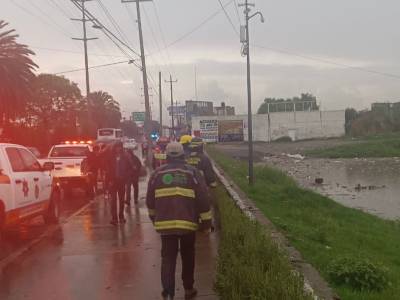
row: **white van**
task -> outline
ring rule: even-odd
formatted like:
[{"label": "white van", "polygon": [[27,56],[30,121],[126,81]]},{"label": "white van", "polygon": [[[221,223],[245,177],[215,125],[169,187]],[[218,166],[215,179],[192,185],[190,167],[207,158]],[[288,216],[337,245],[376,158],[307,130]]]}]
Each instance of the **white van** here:
[{"label": "white van", "polygon": [[111,128],[100,128],[102,129],[98,129],[97,136],[97,141],[100,142],[105,142],[109,141],[122,140],[123,136],[123,133],[121,129]]},{"label": "white van", "polygon": [[42,215],[47,223],[58,223],[59,213],[60,190],[58,184],[54,183],[50,172],[54,167],[54,163],[48,162],[42,167],[34,155],[26,148],[22,146],[13,144],[0,143],[0,233],[6,227],[20,222],[27,219]]}]

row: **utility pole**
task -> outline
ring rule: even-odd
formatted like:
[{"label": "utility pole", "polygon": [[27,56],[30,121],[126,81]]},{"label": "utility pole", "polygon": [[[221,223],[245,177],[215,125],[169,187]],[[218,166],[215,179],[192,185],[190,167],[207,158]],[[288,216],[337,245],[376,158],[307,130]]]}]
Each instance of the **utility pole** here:
[{"label": "utility pole", "polygon": [[160,130],[160,136],[163,136],[163,124],[162,107],[162,75],[160,71],[159,74],[159,108]]},{"label": "utility pole", "polygon": [[170,87],[171,101],[171,108],[172,126],[172,136],[175,137],[175,133],[174,116],[174,110],[173,93],[173,83],[177,83],[179,81],[177,80],[172,81],[172,76],[170,73],[170,79],[169,81],[165,81],[166,83],[170,83]]},{"label": "utility pole", "polygon": [[71,20],[75,21],[79,21],[82,22],[83,28],[83,38],[71,38],[74,40],[78,40],[83,41],[84,45],[84,57],[85,61],[86,81],[86,95],[87,99],[90,93],[90,86],[89,71],[88,54],[87,41],[98,39],[96,38],[87,38],[87,34],[86,23],[87,22],[92,20],[86,18],[85,3],[86,2],[92,0],[73,0],[76,2],[80,2],[81,4],[82,15],[82,19],[76,19],[72,18]]},{"label": "utility pole", "polygon": [[149,142],[148,144],[149,148],[147,160],[148,164],[151,165],[152,156],[152,152],[151,150],[152,146],[151,139],[151,127],[150,129],[151,122],[151,118],[149,98],[148,83],[145,54],[144,47],[142,27],[141,18],[140,6],[140,2],[147,1],[152,1],[150,0],[121,0],[122,3],[136,2],[137,18],[138,27],[139,35],[140,48],[142,68],[143,82],[144,89],[145,107],[145,121],[144,125],[145,131],[146,136]]},{"label": "utility pole", "polygon": [[[240,37],[244,45],[242,55],[245,55],[247,59],[247,80],[248,102],[248,158],[249,160],[248,165],[248,169],[249,185],[253,186],[254,182],[254,168],[253,145],[253,135],[252,112],[252,108],[251,77],[250,51],[250,46],[249,23],[250,19],[256,15],[261,15],[261,22],[264,23],[264,18],[261,12],[257,12],[249,16],[251,10],[250,6],[254,7],[254,4],[249,4],[247,0],[245,0],[245,4],[238,5],[246,7],[244,11],[245,17],[245,27],[244,29],[245,33],[245,37]],[[243,31],[241,29],[241,34]]]},{"label": "utility pole", "polygon": [[194,77],[195,81],[195,100],[198,101],[198,96],[197,81],[197,68],[195,64],[194,68],[195,78]]}]

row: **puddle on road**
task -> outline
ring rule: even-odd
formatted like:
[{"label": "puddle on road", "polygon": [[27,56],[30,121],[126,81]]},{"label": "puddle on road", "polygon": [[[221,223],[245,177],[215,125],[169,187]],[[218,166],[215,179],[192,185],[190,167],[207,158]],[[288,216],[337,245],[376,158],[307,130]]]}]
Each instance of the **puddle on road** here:
[{"label": "puddle on road", "polygon": [[[387,219],[400,219],[400,159],[396,158],[368,159],[339,159],[335,160],[327,159],[311,159],[297,160],[286,157],[268,157],[265,162],[281,169],[296,179],[303,187],[310,188],[337,201],[342,204],[351,207],[360,209]],[[319,185],[315,184],[315,178],[323,178],[323,184]]]}]

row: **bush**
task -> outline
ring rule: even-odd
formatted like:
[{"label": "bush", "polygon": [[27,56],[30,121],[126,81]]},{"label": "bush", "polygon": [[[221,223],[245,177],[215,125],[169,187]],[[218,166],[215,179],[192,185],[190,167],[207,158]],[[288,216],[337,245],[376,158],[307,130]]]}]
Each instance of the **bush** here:
[{"label": "bush", "polygon": [[221,235],[217,268],[216,289],[218,295],[221,300],[226,300],[287,299],[295,300],[298,299],[308,299],[303,290],[303,278],[293,272],[287,257],[265,234],[265,228],[243,215],[223,189],[220,187],[215,191],[222,230]]},{"label": "bush", "polygon": [[283,136],[279,138],[275,140],[273,141],[275,142],[292,142],[292,138],[288,136]]},{"label": "bush", "polygon": [[381,265],[373,263],[366,259],[361,259],[346,257],[332,261],[328,268],[328,274],[334,283],[338,285],[346,285],[356,290],[363,291],[381,291],[389,285],[389,281],[387,271],[387,269]]}]

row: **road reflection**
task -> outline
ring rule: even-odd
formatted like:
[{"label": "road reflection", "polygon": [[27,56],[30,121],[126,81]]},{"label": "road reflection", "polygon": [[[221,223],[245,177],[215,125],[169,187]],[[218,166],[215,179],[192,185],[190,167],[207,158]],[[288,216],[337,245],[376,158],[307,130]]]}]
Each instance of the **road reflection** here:
[{"label": "road reflection", "polygon": [[[39,217],[9,228],[4,233],[3,238],[0,243],[0,262],[20,249],[27,246],[31,242],[35,240],[45,233],[49,226],[44,223],[43,219],[40,215]],[[74,190],[68,198],[62,199],[60,207],[61,215],[60,222],[62,222],[71,215],[89,202],[89,200],[81,190]],[[54,237],[61,237],[63,236],[58,234]]]}]

